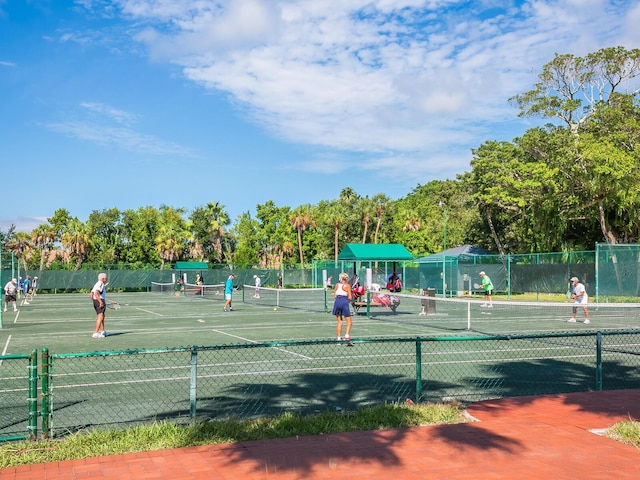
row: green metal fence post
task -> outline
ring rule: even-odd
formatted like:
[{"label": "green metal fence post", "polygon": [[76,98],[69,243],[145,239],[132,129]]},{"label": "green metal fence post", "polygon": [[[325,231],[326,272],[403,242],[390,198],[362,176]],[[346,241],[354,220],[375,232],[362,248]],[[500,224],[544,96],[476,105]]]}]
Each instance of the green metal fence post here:
[{"label": "green metal fence post", "polygon": [[37,349],[33,349],[29,359],[28,375],[29,379],[28,381],[29,385],[28,390],[28,406],[29,410],[28,417],[28,424],[29,438],[34,441],[37,437],[38,413],[37,409],[38,405],[37,392],[38,369],[37,358],[38,358]]},{"label": "green metal fence post", "polygon": [[370,318],[370,300],[371,302],[370,294],[369,290],[367,290],[366,295],[366,317],[369,318]]},{"label": "green metal fence post", "polygon": [[42,436],[45,438],[50,438],[51,434],[51,417],[50,394],[51,396],[50,387],[50,366],[51,357],[49,356],[49,352],[47,348],[42,348],[41,383],[42,407],[41,413],[42,419]]},{"label": "green metal fence post", "polygon": [[329,311],[327,299],[328,295],[327,292],[327,289],[325,285],[324,294],[324,309],[325,313],[328,313]]},{"label": "green metal fence post", "polygon": [[422,343],[419,337],[416,340],[416,403],[420,403],[422,396],[422,387],[423,389],[422,380],[422,372],[421,351],[421,347]]},{"label": "green metal fence post", "polygon": [[192,420],[196,417],[197,385],[197,370],[198,356],[197,347],[193,346],[191,349],[191,360],[190,395],[190,419]]},{"label": "green metal fence post", "polygon": [[598,331],[596,334],[596,391],[602,391],[603,381],[602,377],[603,373],[602,364],[602,332]]}]

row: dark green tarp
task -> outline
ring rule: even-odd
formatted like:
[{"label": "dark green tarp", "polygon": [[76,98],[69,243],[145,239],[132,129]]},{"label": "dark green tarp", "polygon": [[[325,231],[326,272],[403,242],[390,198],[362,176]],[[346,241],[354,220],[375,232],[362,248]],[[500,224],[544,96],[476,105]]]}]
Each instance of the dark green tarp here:
[{"label": "dark green tarp", "polygon": [[347,261],[409,261],[414,259],[412,255],[403,244],[347,244],[339,254],[338,260]]}]

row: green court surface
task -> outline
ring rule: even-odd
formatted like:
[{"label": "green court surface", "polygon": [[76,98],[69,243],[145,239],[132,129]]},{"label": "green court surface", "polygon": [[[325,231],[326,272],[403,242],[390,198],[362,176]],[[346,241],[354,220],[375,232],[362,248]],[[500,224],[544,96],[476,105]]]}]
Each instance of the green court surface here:
[{"label": "green court surface", "polygon": [[[96,315],[87,294],[38,295],[29,305],[20,306],[18,312],[3,312],[3,328],[0,332],[2,354],[28,353],[33,349],[48,348],[51,353],[62,353],[162,348],[168,347],[205,346],[276,341],[327,340],[335,338],[335,318],[331,315],[332,297],[327,297],[327,313],[316,292],[309,293],[309,301],[305,303],[305,292],[295,292],[296,298],[288,306],[275,307],[266,290],[260,299],[253,298],[253,289],[247,289],[243,298],[242,291],[234,293],[233,312],[223,312],[223,295],[200,296],[190,293],[184,296],[154,293],[108,293],[107,300],[120,302],[120,310],[107,309],[105,324],[109,336],[99,339],[92,338]],[[614,306],[589,304],[591,324],[583,325],[584,313],[578,309],[578,324],[566,323],[571,314],[571,304],[494,302],[491,309],[482,307],[482,300],[459,301],[438,299],[427,305],[424,298],[417,295],[398,295],[400,303],[395,312],[387,307],[370,307],[369,318],[364,307],[354,314],[352,338],[383,338],[439,336],[443,335],[548,333],[553,332],[576,332],[640,328],[640,307],[636,304]]]},{"label": "green court surface", "polygon": [[[454,301],[439,299],[427,304],[420,295],[398,295],[396,312],[387,307],[372,307],[369,318],[363,308],[353,319],[354,348],[335,345],[335,318],[325,309],[332,306],[321,291],[288,292],[277,298],[265,288],[256,299],[252,288],[234,293],[233,312],[223,312],[223,295],[215,291],[176,297],[169,293],[108,293],[107,300],[120,302],[121,309],[106,311],[107,338],[93,339],[95,312],[87,294],[38,295],[30,304],[4,314],[0,337],[3,359],[0,363],[0,438],[25,433],[29,417],[26,405],[28,361],[11,357],[37,350],[42,380],[45,347],[51,358],[51,391],[39,383],[40,399],[49,398],[54,431],[61,434],[90,426],[135,424],[164,418],[187,422],[190,418],[256,417],[288,411],[315,412],[338,409],[353,410],[385,402],[403,402],[407,399],[437,401],[453,398],[464,402],[506,396],[583,391],[598,388],[597,362],[602,362],[603,388],[636,388],[640,381],[637,307],[590,307],[591,324],[565,322],[572,312],[569,304],[534,305],[494,302],[492,308],[482,307],[482,300]],[[596,331],[606,331],[600,358],[596,350]]]}]

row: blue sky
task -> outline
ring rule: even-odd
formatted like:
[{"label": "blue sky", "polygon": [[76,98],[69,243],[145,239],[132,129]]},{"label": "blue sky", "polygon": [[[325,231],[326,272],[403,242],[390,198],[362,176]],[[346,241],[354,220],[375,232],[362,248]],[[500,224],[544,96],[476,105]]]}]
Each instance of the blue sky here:
[{"label": "blue sky", "polygon": [[222,203],[233,219],[269,200],[292,207],[336,198],[345,186],[364,196],[382,192],[395,199],[432,180],[451,178],[470,169],[471,150],[488,140],[511,140],[533,125],[533,120],[520,119],[507,98],[532,88],[542,67],[558,52],[581,56],[604,47],[621,45],[631,49],[640,46],[640,4],[634,1],[606,0],[523,1],[383,0],[0,0],[0,156],[3,172],[0,230],[12,224],[27,232],[62,207],[84,222],[93,210],[167,205],[192,209],[212,201]]}]

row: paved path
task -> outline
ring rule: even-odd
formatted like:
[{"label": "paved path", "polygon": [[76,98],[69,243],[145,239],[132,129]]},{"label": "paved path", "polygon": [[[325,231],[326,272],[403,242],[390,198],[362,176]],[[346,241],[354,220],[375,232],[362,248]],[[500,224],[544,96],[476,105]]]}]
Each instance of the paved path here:
[{"label": "paved path", "polygon": [[0,480],[143,479],[211,479],[228,480],[261,479],[283,480],[314,479],[393,480],[411,479],[466,480],[490,479],[545,480],[574,479],[623,480],[640,478],[640,450],[595,434],[591,430],[604,429],[621,420],[640,419],[640,389],[504,399],[480,402],[470,405],[467,412],[479,421],[465,424],[421,427],[294,438],[176,449],[0,469]]}]

